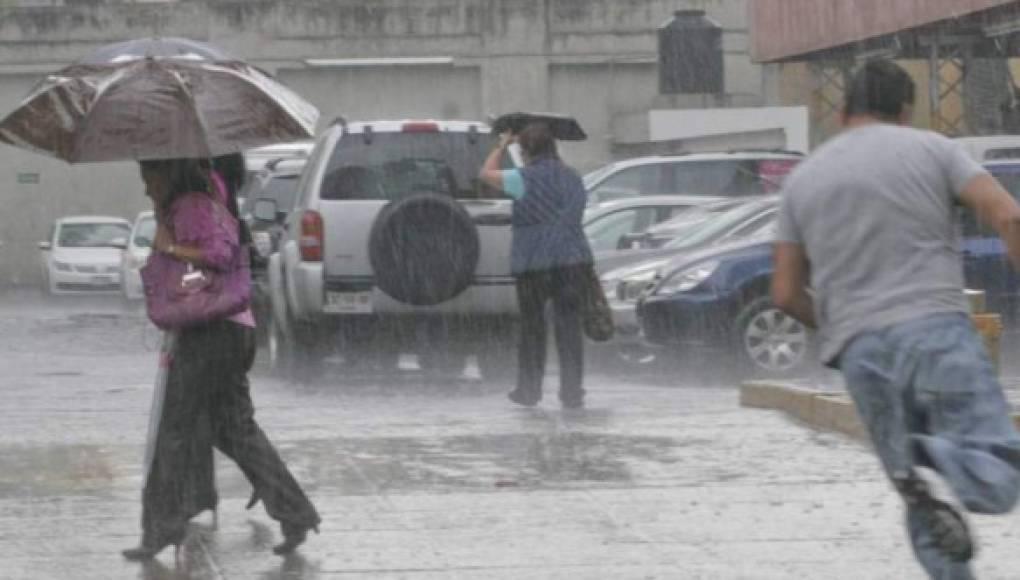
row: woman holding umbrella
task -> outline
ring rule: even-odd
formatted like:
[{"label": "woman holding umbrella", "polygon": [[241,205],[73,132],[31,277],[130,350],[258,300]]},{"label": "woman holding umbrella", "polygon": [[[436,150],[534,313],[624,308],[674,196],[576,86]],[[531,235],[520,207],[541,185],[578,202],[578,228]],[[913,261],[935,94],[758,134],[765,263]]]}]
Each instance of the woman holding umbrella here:
[{"label": "woman holding umbrella", "polygon": [[[177,330],[155,448],[143,494],[142,540],[140,546],[124,551],[124,557],[133,560],[150,559],[168,545],[181,546],[189,520],[205,507],[198,501],[208,480],[204,470],[213,445],[236,462],[254,486],[254,497],[262,500],[269,515],[280,522],[285,541],[273,549],[278,555],[291,552],[306,539],[307,531],[316,529],[321,519],[254,418],[247,376],[255,355],[254,318],[247,307],[239,313]],[[153,202],[158,224],[151,265],[158,268],[161,261],[178,261],[215,272],[247,271],[246,249],[239,243],[244,237],[244,224],[229,210],[216,197],[230,195],[214,186],[210,174],[197,159],[141,161],[141,172],[148,196]],[[161,277],[146,278],[147,286],[160,283]],[[223,292],[235,291],[228,282]],[[147,288],[148,295],[161,289]]]},{"label": "woman holding umbrella", "polygon": [[[320,522],[318,515],[254,419],[246,376],[254,355],[251,314],[246,309],[251,286],[243,230],[229,186],[198,159],[213,159],[263,145],[312,138],[319,115],[315,107],[262,71],[199,42],[176,38],[151,38],[113,44],[45,78],[0,124],[0,141],[75,163],[142,160],[141,167],[147,195],[152,199],[160,226],[148,268],[177,276],[150,276],[146,289],[150,318],[158,319],[152,297],[188,294],[193,283],[203,295],[235,302],[230,312],[186,324],[162,323],[171,338],[164,391],[156,390],[147,479],[143,497],[142,545],[124,552],[127,559],[150,559],[167,546],[182,544],[189,518],[215,504],[211,470],[213,444],[236,462],[255,487],[253,499],[262,499],[269,514],[280,522],[285,540],[273,550],[280,554],[292,552]],[[219,276],[228,281],[220,292],[208,280]]]},{"label": "woman holding umbrella", "polygon": [[[587,197],[581,178],[559,158],[552,123],[546,120],[530,120],[513,138],[508,131],[501,135],[499,145],[489,156],[480,174],[483,181],[506,192],[514,201],[512,220],[512,270],[515,277],[521,321],[518,355],[518,376],[516,389],[508,394],[514,403],[529,407],[536,405],[542,399],[542,387],[546,358],[546,330],[545,307],[550,300],[553,306],[555,335],[560,367],[560,400],[564,408],[576,409],[584,406],[582,320],[589,274],[593,257],[582,227],[582,220]],[[508,145],[515,140],[520,146],[526,166],[522,169],[500,170],[500,161]],[[493,127],[498,131],[501,124],[496,122]]]}]

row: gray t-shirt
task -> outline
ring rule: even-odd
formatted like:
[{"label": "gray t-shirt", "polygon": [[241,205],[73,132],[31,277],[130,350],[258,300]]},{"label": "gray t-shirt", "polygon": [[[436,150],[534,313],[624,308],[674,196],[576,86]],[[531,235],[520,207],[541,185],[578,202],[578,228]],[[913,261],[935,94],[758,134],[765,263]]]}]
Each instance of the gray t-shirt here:
[{"label": "gray t-shirt", "polygon": [[848,130],[822,146],[790,175],[784,186],[776,240],[803,245],[811,267],[811,279],[823,362],[832,363],[857,334],[938,313],[967,312],[957,221],[958,197],[967,184],[985,170],[968,156],[958,144],[935,133],[886,124],[875,124]]}]

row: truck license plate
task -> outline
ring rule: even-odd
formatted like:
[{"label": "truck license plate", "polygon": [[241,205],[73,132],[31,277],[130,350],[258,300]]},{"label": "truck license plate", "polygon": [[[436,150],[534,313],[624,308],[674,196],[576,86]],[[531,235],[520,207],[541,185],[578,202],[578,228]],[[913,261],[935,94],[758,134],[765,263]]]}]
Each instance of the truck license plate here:
[{"label": "truck license plate", "polygon": [[369,290],[364,292],[327,292],[324,310],[328,313],[346,313],[363,314],[372,313],[372,294]]}]

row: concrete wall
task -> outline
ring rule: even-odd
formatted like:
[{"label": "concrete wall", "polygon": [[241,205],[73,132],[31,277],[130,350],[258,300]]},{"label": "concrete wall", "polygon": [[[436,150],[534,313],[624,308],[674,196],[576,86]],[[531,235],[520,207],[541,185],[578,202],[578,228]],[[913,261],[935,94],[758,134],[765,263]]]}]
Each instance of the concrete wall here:
[{"label": "concrete wall", "polygon": [[[750,60],[746,0],[183,0],[164,2],[51,0],[48,7],[0,7],[0,115],[13,108],[37,79],[105,43],[150,35],[185,36],[213,43],[272,72],[322,109],[324,123],[341,113],[349,119],[418,117],[475,118],[512,110],[557,110],[575,114],[592,135],[590,142],[563,147],[567,159],[584,171],[609,161],[614,143],[647,140],[645,124],[622,121],[661,108],[702,106],[700,99],[667,99],[657,94],[656,31],[678,9],[702,8],[723,26],[728,105],[762,105],[763,74]],[[0,215],[0,284],[37,282],[39,269],[36,245],[56,217],[76,213],[99,213],[131,217],[145,206],[140,183],[131,164],[71,167],[8,147],[0,148],[0,197],[6,205]],[[450,57],[452,64],[423,66],[321,67],[308,65],[307,59],[345,59],[425,56]],[[622,135],[625,127],[638,127],[638,134]],[[31,180],[37,172],[39,184],[18,183]]]}]

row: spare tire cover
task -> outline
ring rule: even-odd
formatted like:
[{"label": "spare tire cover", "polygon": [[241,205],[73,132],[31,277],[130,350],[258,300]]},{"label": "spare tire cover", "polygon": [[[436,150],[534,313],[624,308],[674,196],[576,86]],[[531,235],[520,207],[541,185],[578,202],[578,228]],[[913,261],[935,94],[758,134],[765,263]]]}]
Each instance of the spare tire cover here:
[{"label": "spare tire cover", "polygon": [[451,299],[463,292],[473,281],[479,258],[480,246],[478,231],[469,213],[453,199],[433,194],[417,194],[386,205],[377,217],[370,234],[369,255],[377,286],[388,295],[399,301],[416,306],[434,305]]}]

